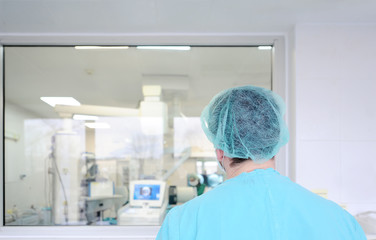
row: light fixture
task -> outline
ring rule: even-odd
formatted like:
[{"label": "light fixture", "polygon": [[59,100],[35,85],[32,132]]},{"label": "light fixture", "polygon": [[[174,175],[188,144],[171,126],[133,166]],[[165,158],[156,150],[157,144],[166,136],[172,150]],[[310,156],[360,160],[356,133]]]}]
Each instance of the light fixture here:
[{"label": "light fixture", "polygon": [[130,47],[126,46],[75,46],[75,49],[82,50],[99,49],[127,49]]},{"label": "light fixture", "polygon": [[46,103],[53,107],[55,107],[55,105],[59,105],[74,106],[80,106],[80,102],[79,102],[75,99],[72,97],[41,97],[40,99]]},{"label": "light fixture", "polygon": [[272,46],[258,46],[258,49],[261,50],[271,50],[272,48]]},{"label": "light fixture", "polygon": [[102,122],[95,122],[91,123],[85,123],[85,126],[89,128],[98,129],[106,129],[110,128],[110,125],[108,123]]},{"label": "light fixture", "polygon": [[160,85],[143,85],[142,88],[142,90],[144,97],[156,96],[159,97],[161,95],[162,89]]},{"label": "light fixture", "polygon": [[88,115],[74,114],[73,117],[74,120],[83,120],[87,121],[94,120],[92,121],[98,120],[98,116]]},{"label": "light fixture", "polygon": [[189,46],[138,46],[135,48],[143,50],[170,50],[187,51],[191,49],[191,47]]}]

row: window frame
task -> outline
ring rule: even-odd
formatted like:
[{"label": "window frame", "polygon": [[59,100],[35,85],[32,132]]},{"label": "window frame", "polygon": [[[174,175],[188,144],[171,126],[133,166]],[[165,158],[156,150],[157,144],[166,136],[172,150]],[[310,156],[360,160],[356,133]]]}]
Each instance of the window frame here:
[{"label": "window frame", "polygon": [[[47,34],[24,34],[6,35],[0,36],[0,74],[1,78],[0,97],[0,104],[1,108],[0,115],[2,122],[0,129],[4,137],[4,104],[5,100],[4,93],[5,76],[4,71],[4,47],[13,45],[54,46],[79,45],[180,45],[203,46],[236,46],[265,45],[273,45],[272,68],[272,89],[284,99],[288,107],[287,76],[287,36],[283,34],[262,35],[254,34],[235,34],[231,33],[215,34],[167,34],[157,33],[155,34]],[[4,207],[5,203],[4,188],[5,179],[4,172],[4,150],[5,148],[4,139],[2,136],[0,143],[2,147],[0,157],[0,238],[17,238],[50,239],[58,236],[61,239],[94,239],[98,238],[115,239],[155,239],[160,226],[47,226],[35,226],[31,227],[23,226],[4,226]],[[278,155],[277,168],[282,175],[293,176],[289,171],[288,152],[288,147],[282,148]],[[289,122],[288,115],[289,109],[287,109],[286,122]]]}]

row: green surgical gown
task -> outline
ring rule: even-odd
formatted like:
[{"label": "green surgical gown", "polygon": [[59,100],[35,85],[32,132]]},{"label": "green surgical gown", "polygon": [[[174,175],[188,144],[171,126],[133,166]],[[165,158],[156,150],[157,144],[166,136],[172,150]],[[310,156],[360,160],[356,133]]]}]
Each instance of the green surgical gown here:
[{"label": "green surgical gown", "polygon": [[180,206],[175,207],[168,213],[158,234],[157,240],[190,240],[194,239],[201,240],[236,240],[240,239],[277,240],[309,240],[314,239],[321,240],[325,239],[332,240],[348,240],[366,239],[364,232],[353,216],[333,202],[325,199],[292,182],[289,178],[282,176],[273,169],[259,170],[243,173],[236,177],[228,180],[214,189]]}]

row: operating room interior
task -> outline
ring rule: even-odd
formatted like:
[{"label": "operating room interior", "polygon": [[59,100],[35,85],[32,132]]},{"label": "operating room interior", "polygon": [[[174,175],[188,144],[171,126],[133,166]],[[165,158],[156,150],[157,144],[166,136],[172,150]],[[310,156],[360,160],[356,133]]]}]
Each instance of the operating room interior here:
[{"label": "operating room interior", "polygon": [[[200,113],[215,92],[231,87],[249,84],[249,79],[255,79],[251,85],[272,89],[272,46],[217,47],[171,46],[83,46],[55,47],[11,46],[5,48],[5,197],[6,225],[160,225],[166,212],[175,205],[181,204],[212,189],[226,179],[224,172],[217,165],[214,148],[201,130]],[[137,195],[142,189],[135,190],[140,186],[151,191],[161,191],[156,195],[150,195],[150,199]],[[161,205],[154,206],[153,200],[160,200]],[[151,212],[159,207],[158,213]],[[149,215],[143,213],[150,210]]]},{"label": "operating room interior", "polygon": [[[216,93],[231,87],[252,85],[270,89],[281,95],[287,106],[285,118],[290,134],[290,141],[276,157],[276,170],[311,191],[340,205],[357,219],[369,239],[376,239],[376,121],[375,22],[375,3],[350,1],[336,2],[313,1],[303,4],[295,0],[286,5],[267,2],[237,1],[233,3],[221,1],[144,1],[103,4],[98,1],[89,8],[84,1],[72,1],[66,4],[55,2],[51,6],[38,0],[16,4],[12,1],[0,1],[0,39],[3,110],[3,129],[1,215],[0,238],[16,237],[52,238],[57,234],[62,238],[95,238],[118,239],[120,235],[132,239],[154,239],[165,216],[172,208],[213,189],[227,179],[218,165],[213,147],[201,130],[200,113]],[[95,13],[105,6],[119,11],[103,13],[100,19]],[[50,100],[69,100],[54,103]]]}]

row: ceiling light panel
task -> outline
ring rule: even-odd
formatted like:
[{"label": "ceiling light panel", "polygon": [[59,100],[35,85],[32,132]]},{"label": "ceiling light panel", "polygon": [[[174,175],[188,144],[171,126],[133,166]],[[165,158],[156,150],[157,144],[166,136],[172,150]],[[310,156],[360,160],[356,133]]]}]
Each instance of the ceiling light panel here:
[{"label": "ceiling light panel", "polygon": [[109,129],[110,127],[111,126],[107,123],[103,122],[95,122],[91,123],[85,123],[85,126],[89,128],[98,129]]},{"label": "ceiling light panel", "polygon": [[82,50],[96,50],[113,49],[127,49],[130,47],[126,46],[75,46],[75,49]]},{"label": "ceiling light panel", "polygon": [[93,121],[98,120],[98,116],[88,115],[74,114],[73,117],[74,120],[80,120],[89,121]]},{"label": "ceiling light panel", "polygon": [[75,99],[72,97],[41,97],[40,99],[51,106],[54,107],[57,105],[75,106],[80,106],[80,102],[79,102]]},{"label": "ceiling light panel", "polygon": [[258,49],[261,50],[271,50],[272,48],[272,46],[258,46]]}]

